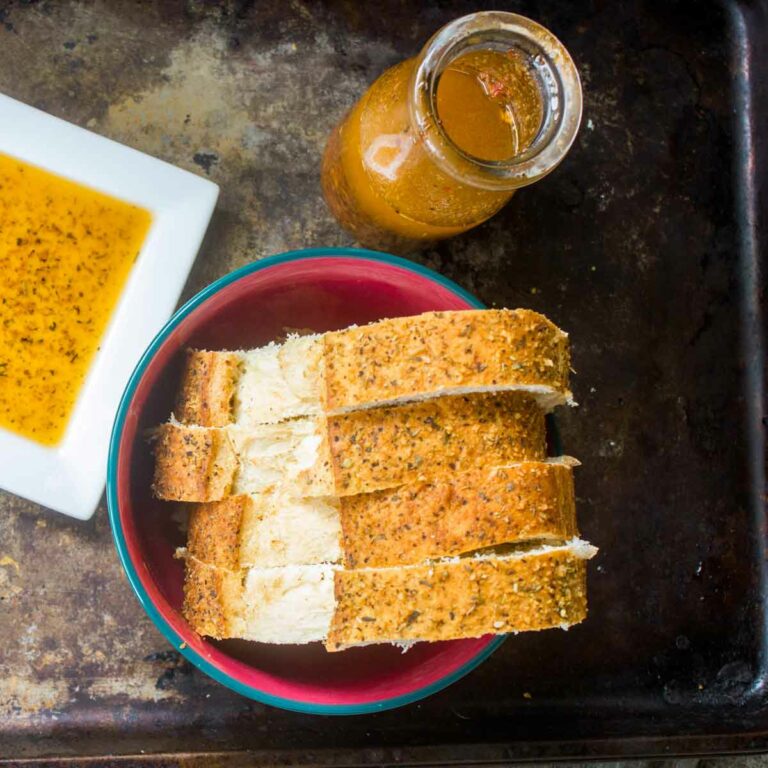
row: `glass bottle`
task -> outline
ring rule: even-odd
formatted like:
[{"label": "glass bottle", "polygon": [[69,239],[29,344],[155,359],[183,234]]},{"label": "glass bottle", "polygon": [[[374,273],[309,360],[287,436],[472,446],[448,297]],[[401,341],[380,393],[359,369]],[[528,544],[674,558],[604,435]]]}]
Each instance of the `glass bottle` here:
[{"label": "glass bottle", "polygon": [[383,73],[337,125],[328,140],[323,159],[322,182],[325,199],[339,222],[365,246],[386,250],[407,251],[468,230],[494,215],[520,187],[536,182],[555,168],[565,156],[577,135],[582,110],[581,87],[577,69],[563,45],[548,30],[530,19],[508,12],[480,12],[457,19],[440,29],[427,43],[418,56],[401,62]]}]

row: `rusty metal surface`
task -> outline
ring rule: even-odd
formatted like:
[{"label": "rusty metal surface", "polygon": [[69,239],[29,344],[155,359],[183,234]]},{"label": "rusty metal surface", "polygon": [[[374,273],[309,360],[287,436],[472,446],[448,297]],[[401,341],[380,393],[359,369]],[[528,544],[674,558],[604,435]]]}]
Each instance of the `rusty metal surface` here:
[{"label": "rusty metal surface", "polygon": [[[0,758],[254,750],[265,764],[329,764],[475,761],[768,748],[764,692],[765,664],[760,510],[750,492],[750,429],[756,446],[764,437],[753,419],[762,404],[745,377],[758,336],[744,337],[745,298],[751,289],[762,303],[764,283],[749,282],[744,259],[760,222],[748,222],[746,204],[763,194],[761,177],[745,202],[744,181],[759,165],[746,123],[733,120],[743,105],[747,64],[765,73],[765,58],[742,50],[741,10],[710,4],[523,1],[492,4],[534,16],[556,32],[572,52],[584,78],[586,109],[580,139],[563,165],[540,185],[521,191],[500,215],[476,231],[412,257],[446,274],[491,304],[543,310],[572,334],[578,407],[558,420],[565,448],[585,462],[577,480],[582,528],[603,550],[590,571],[591,618],[572,632],[517,637],[463,682],[419,705],[375,716],[338,719],[293,715],[245,700],[207,679],[172,652],[136,602],[116,560],[103,505],[90,523],[73,522],[0,492]],[[189,296],[217,277],[258,257],[297,247],[351,244],[324,207],[318,181],[322,145],[332,125],[380,71],[415,51],[441,23],[488,3],[336,2],[122,2],[118,0],[0,1],[0,91],[219,182],[221,201],[184,294]],[[744,6],[745,26],[765,24],[765,5]]]}]

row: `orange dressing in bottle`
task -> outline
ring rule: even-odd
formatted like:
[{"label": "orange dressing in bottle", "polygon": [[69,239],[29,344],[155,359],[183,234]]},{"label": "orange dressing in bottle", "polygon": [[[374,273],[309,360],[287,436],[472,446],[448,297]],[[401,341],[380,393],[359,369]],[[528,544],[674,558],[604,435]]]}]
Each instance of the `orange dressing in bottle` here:
[{"label": "orange dressing in bottle", "polygon": [[[418,57],[404,61],[383,73],[331,134],[324,154],[322,180],[327,203],[342,225],[366,246],[403,251],[465,231],[487,219],[506,203],[517,188],[540,178],[562,159],[576,133],[581,112],[579,81],[570,58],[557,40],[536,23],[511,14],[492,12],[456,20],[456,33],[444,37],[460,42],[464,24],[467,36],[476,35],[475,18],[495,29],[513,17],[528,25],[563,67],[571,66],[569,85],[578,91],[561,115],[563,127],[546,138],[561,138],[559,155],[545,167],[520,167],[534,153],[546,122],[553,119],[548,90],[557,79],[544,77],[535,57],[512,44],[517,38],[510,37],[508,46],[475,47],[460,52],[425,76],[425,57],[429,59],[449,25],[435,36]],[[562,92],[559,104],[566,105]]]}]

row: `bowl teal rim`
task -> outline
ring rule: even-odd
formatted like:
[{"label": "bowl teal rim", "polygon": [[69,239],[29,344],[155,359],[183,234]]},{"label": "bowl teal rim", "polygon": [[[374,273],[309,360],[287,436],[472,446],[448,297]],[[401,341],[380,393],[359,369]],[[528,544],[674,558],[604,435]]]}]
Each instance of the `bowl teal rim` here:
[{"label": "bowl teal rim", "polygon": [[119,442],[129,405],[147,366],[173,329],[198,306],[225,287],[245,276],[277,264],[332,256],[380,262],[406,269],[441,285],[477,308],[486,308],[482,302],[453,281],[424,266],[396,256],[370,250],[340,247],[296,250],[274,255],[246,265],[218,279],[199,292],[178,309],[154,338],[141,357],[129,379],[118,407],[111,434],[108,458],[106,490],[109,521],[119,559],[131,586],[144,610],[166,639],[192,664],[224,686],[250,699],[273,706],[306,714],[331,715],[352,715],[374,713],[403,706],[425,698],[453,684],[484,662],[507,639],[504,635],[496,637],[472,659],[444,678],[407,694],[369,703],[349,705],[315,704],[274,696],[230,677],[185,644],[183,638],[167,623],[146,592],[130,559],[118,512],[117,485],[117,469]]}]

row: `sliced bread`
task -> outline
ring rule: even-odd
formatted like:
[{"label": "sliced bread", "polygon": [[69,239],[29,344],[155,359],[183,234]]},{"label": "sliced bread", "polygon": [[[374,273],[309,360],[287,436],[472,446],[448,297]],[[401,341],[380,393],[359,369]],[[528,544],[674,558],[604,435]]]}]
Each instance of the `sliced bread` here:
[{"label": "sliced bread", "polygon": [[576,520],[572,469],[566,456],[561,462],[525,462],[504,467],[476,469],[455,474],[449,478],[340,498],[343,561],[347,569],[417,563],[436,558],[454,556],[501,545],[537,542],[560,542],[578,535]]},{"label": "sliced bread", "polygon": [[161,499],[196,502],[220,500],[231,495],[281,491],[296,496],[344,496],[448,477],[454,473],[484,466],[502,466],[525,460],[545,459],[545,431],[544,414],[529,394],[513,391],[452,396],[337,415],[329,418],[320,416],[251,427],[202,428],[171,423],[159,427],[155,451],[156,458],[154,492]]},{"label": "sliced bread", "polygon": [[306,565],[231,571],[207,565],[192,558],[187,558],[182,613],[194,631],[217,639],[234,638],[279,644],[301,644],[326,639],[334,609],[334,567],[327,565]]},{"label": "sliced bread", "polygon": [[511,389],[535,393],[545,409],[571,399],[568,387],[570,364],[568,335],[542,315],[527,309],[459,311],[432,312],[410,317],[391,319],[324,335],[325,348],[326,410],[331,413],[379,404],[474,391],[501,391]]},{"label": "sliced bread", "polygon": [[243,568],[341,562],[348,568],[411,564],[503,545],[566,541],[577,535],[571,461],[566,457],[558,461],[530,462],[493,469],[482,469],[456,474],[452,480],[418,483],[384,491],[337,498],[293,498],[272,494],[239,495],[217,502],[194,505],[190,512],[186,553],[202,563],[232,570]]},{"label": "sliced bread", "polygon": [[436,641],[559,627],[565,628],[584,620],[587,608],[585,560],[593,556],[596,549],[576,539],[567,545],[505,555],[486,555],[397,568],[372,568],[336,571],[335,576],[335,605],[327,642],[329,651],[369,643]]},{"label": "sliced bread", "polygon": [[186,552],[196,560],[206,564],[231,570],[253,567],[270,567],[319,563],[338,563],[342,560],[339,499],[320,497],[306,497],[297,499],[275,494],[236,495],[225,500],[190,506]]},{"label": "sliced bread", "polygon": [[470,392],[517,390],[532,393],[546,410],[570,400],[568,336],[541,314],[526,309],[437,312],[386,320],[341,331],[303,337],[291,337],[281,345],[272,343],[256,350],[231,352],[189,351],[175,414],[180,423],[217,427],[234,424],[246,427],[301,416],[335,413],[445,395]]},{"label": "sliced bread", "polygon": [[287,644],[326,641],[329,651],[376,642],[433,641],[569,626],[582,621],[586,614],[585,562],[597,550],[578,539],[564,545],[505,555],[488,554],[418,565],[347,570],[331,565],[303,565],[230,571],[187,558],[183,612],[192,629],[205,636]]}]

